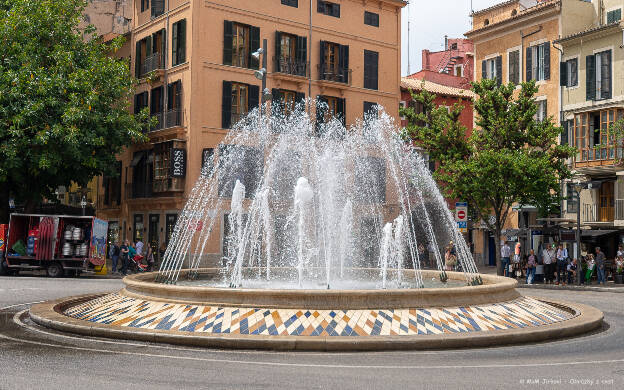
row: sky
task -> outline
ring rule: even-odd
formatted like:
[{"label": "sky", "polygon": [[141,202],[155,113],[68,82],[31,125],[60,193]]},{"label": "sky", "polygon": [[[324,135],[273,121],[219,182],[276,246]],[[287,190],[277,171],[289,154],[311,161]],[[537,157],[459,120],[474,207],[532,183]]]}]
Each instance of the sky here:
[{"label": "sky", "polygon": [[409,47],[410,73],[414,73],[421,70],[421,53],[424,48],[433,51],[444,50],[444,34],[452,38],[463,37],[463,34],[471,29],[471,21],[470,14],[471,8],[476,11],[489,7],[505,0],[409,0],[410,4],[402,10],[402,75],[408,75],[408,16],[410,21]]}]

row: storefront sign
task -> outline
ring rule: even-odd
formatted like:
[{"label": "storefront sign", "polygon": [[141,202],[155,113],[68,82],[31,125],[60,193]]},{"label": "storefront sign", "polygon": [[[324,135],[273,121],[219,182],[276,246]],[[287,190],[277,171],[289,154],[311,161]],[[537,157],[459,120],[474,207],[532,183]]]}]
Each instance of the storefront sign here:
[{"label": "storefront sign", "polygon": [[576,241],[576,231],[574,230],[560,230],[560,241],[572,241],[572,242]]},{"label": "storefront sign", "polygon": [[186,150],[178,148],[171,148],[170,169],[170,177],[181,178],[185,177],[186,171]]}]

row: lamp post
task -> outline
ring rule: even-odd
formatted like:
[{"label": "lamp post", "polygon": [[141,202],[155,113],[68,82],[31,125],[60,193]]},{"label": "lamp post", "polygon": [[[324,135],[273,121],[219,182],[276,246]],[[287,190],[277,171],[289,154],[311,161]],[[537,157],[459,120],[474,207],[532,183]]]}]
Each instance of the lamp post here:
[{"label": "lamp post", "polygon": [[83,195],[80,203],[82,210],[82,216],[85,216],[85,209],[87,204],[85,196]]},{"label": "lamp post", "polygon": [[577,180],[573,185],[574,189],[576,193],[577,201],[577,216],[576,237],[577,251],[576,255],[577,263],[577,284],[581,285],[580,284],[582,270],[581,263],[581,237],[580,224],[581,226],[580,217],[580,207],[581,203],[580,198],[580,192],[583,187],[581,182]]},{"label": "lamp post", "polygon": [[269,92],[266,87],[267,65],[267,39],[263,39],[263,47],[252,53],[252,56],[258,60],[262,54],[262,65],[261,69],[254,72],[254,76],[258,79],[262,81],[261,96],[260,103],[259,101],[260,116],[262,116],[262,105],[266,100],[271,98]]}]

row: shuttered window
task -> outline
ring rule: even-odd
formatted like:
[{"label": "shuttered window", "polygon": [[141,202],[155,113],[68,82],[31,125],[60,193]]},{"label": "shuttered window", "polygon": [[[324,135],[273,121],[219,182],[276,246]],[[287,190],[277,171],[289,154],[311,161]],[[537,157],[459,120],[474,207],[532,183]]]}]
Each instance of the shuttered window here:
[{"label": "shuttered window", "polygon": [[167,105],[166,128],[168,128],[181,125],[182,113],[181,102],[182,104],[182,84],[180,80],[169,84],[167,92]]},{"label": "shuttered window", "polygon": [[141,2],[141,12],[143,12],[149,9],[149,0],[140,0]]},{"label": "shuttered window", "polygon": [[519,50],[515,50],[508,53],[508,68],[509,82],[516,84],[519,84],[520,80],[520,54]]},{"label": "shuttered window", "polygon": [[541,100],[536,102],[537,107],[537,111],[535,117],[536,121],[543,122],[547,117],[547,101],[545,100]]},{"label": "shuttered window", "polygon": [[224,23],[224,43],[223,64],[254,69],[259,69],[259,60],[251,55],[258,50],[260,46],[260,28],[225,20]]},{"label": "shuttered window", "polygon": [[173,30],[172,37],[172,65],[175,66],[186,62],[186,18],[173,24],[172,29]]},{"label": "shuttered window", "polygon": [[597,53],[586,57],[586,96],[587,100],[597,100],[610,99],[612,96],[612,78],[611,49],[603,52]]},{"label": "shuttered window", "polygon": [[330,120],[335,117],[341,120],[344,127],[346,124],[346,100],[343,98],[339,98],[331,96],[321,95],[317,97],[316,118],[317,132],[321,129],[319,125]]},{"label": "shuttered window", "polygon": [[364,50],[364,88],[378,90],[378,66],[379,56],[378,52]]},{"label": "shuttered window", "polygon": [[307,37],[303,37],[279,31],[277,30],[275,40],[276,45],[275,52],[275,66],[276,72],[303,76],[307,76]]},{"label": "shuttered window", "polygon": [[619,9],[618,9],[610,11],[607,12],[607,24],[609,24],[617,22],[621,20],[621,12],[622,12],[621,8]]},{"label": "shuttered window", "polygon": [[289,115],[294,110],[296,105],[304,103],[306,94],[290,90],[280,89],[272,89],[272,109],[275,114],[284,113],[282,114]]},{"label": "shuttered window", "polygon": [[152,0],[151,11],[151,17],[154,18],[158,17],[164,13],[165,4],[165,0]]},{"label": "shuttered window", "polygon": [[485,79],[497,80],[497,83],[500,85],[502,82],[502,56],[497,56],[497,57],[482,61],[482,78]]},{"label": "shuttered window", "polygon": [[369,116],[379,117],[378,116],[378,106],[376,102],[372,102],[364,101],[363,106],[363,111],[364,117]]},{"label": "shuttered window", "polygon": [[526,81],[534,80],[538,81],[550,79],[550,42],[546,42],[541,44],[529,47],[526,50]]},{"label": "shuttered window", "polygon": [[578,86],[578,58],[574,58],[564,62],[561,62],[560,67],[560,86],[573,87]]},{"label": "shuttered window", "polygon": [[144,108],[148,106],[148,92],[144,92],[142,93],[136,94],[134,98],[134,114],[138,114]]},{"label": "shuttered window", "polygon": [[317,12],[326,15],[335,17],[340,18],[340,5],[338,4],[323,0],[317,0]]},{"label": "shuttered window", "polygon": [[320,79],[346,83],[350,83],[349,56],[349,46],[324,41],[320,41],[320,63],[319,65]]},{"label": "shuttered window", "polygon": [[298,8],[298,0],[281,0],[281,4]]},{"label": "shuttered window", "polygon": [[366,11],[364,13],[364,24],[371,26],[378,27],[379,27],[379,14]]},{"label": "shuttered window", "polygon": [[241,119],[250,111],[259,106],[260,89],[258,86],[235,82],[227,81],[223,81],[222,110],[222,128],[226,129],[237,123]]}]

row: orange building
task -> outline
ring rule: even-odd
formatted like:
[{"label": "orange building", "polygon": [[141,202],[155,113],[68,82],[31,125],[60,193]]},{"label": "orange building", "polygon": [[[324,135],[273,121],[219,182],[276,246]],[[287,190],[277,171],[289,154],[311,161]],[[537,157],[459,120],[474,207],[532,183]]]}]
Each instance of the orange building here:
[{"label": "orange building", "polygon": [[[135,112],[147,107],[159,123],[148,134],[150,142],[127,149],[119,158],[119,176],[112,178],[102,178],[97,215],[110,221],[112,227],[120,230],[120,238],[141,239],[157,247],[168,241],[180,211],[199,174],[204,159],[210,157],[234,123],[262,101],[261,92],[266,98],[293,103],[309,97],[327,102],[331,110],[349,125],[377,104],[397,116],[400,97],[400,10],[407,2],[399,0],[203,0],[136,0],[134,4],[131,40],[133,72],[140,81],[133,103]],[[262,91],[260,78],[265,59],[266,89]],[[265,52],[257,58],[251,55],[264,45]],[[213,252],[220,252],[218,243],[212,243]]]}]

